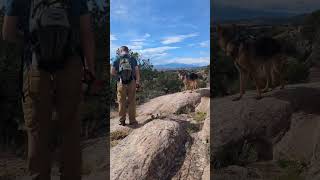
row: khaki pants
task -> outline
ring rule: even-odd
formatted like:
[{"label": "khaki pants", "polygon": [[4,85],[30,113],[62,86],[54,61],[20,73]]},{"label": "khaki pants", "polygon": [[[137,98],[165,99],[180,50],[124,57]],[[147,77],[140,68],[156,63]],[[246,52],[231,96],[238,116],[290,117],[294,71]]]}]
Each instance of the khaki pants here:
[{"label": "khaki pants", "polygon": [[[58,71],[52,76],[47,72],[37,69],[35,65],[31,65],[30,69],[24,73],[24,81],[23,88],[25,96],[25,100],[23,104],[24,117],[28,136],[28,170],[35,179],[46,180],[50,180],[51,162],[50,151],[49,147],[50,131],[52,120],[52,110],[56,109],[62,134],[61,173],[61,180],[81,180],[81,161],[80,136],[79,105],[81,101],[81,88],[82,64],[79,57],[73,57],[68,61],[63,69]],[[54,88],[56,93],[53,99]]]},{"label": "khaki pants", "polygon": [[119,82],[118,81],[117,88],[117,96],[118,100],[119,110],[120,121],[122,122],[126,120],[126,109],[128,104],[128,106],[129,122],[131,123],[136,122],[136,84],[134,80],[127,84],[123,84]]}]

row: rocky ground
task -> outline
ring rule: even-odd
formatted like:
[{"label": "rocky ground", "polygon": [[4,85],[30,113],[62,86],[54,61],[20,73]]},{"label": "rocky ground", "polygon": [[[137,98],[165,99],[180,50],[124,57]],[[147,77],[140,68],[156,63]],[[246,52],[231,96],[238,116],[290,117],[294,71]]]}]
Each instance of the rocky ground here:
[{"label": "rocky ground", "polygon": [[[319,150],[320,138],[320,121],[319,117],[320,111],[320,83],[303,84],[291,85],[282,90],[277,89],[271,92],[264,94],[264,98],[260,100],[255,99],[256,91],[248,91],[240,101],[234,102],[231,97],[217,98],[210,101],[209,94],[209,89],[201,89],[195,92],[184,92],[158,97],[138,107],[138,119],[139,125],[122,127],[118,125],[118,117],[113,113],[109,124],[111,129],[110,136],[111,145],[110,154],[110,164],[106,162],[107,142],[105,137],[83,142],[83,179],[105,179],[108,173],[106,169],[110,165],[110,177],[115,180],[130,179],[188,179],[192,180],[209,179],[210,167],[214,179],[221,180],[232,180],[236,179],[245,180],[316,180],[320,178]],[[0,157],[1,176],[15,173],[23,175],[25,162],[7,154]],[[211,145],[211,157],[209,153],[209,131],[214,139]],[[56,167],[53,171],[54,179],[58,179]],[[212,112],[212,120],[210,123],[210,112]]]},{"label": "rocky ground", "polygon": [[267,93],[263,99],[258,101],[254,99],[255,92],[248,92],[243,99],[237,102],[231,101],[232,97],[217,98],[212,101],[212,115],[213,119],[211,129],[212,135],[214,142],[211,146],[212,150],[211,159],[212,165],[214,170],[213,177],[218,180],[239,179],[262,180],[295,180],[297,179],[316,180],[320,178],[319,154],[320,133],[319,135],[320,121],[320,83],[292,85],[287,87],[283,90],[277,90]]},{"label": "rocky ground", "polygon": [[201,89],[196,92],[183,92],[159,97],[152,100],[138,108],[138,126],[131,126],[123,127],[118,125],[118,118],[111,119],[111,148],[110,157],[111,179],[117,180],[128,179],[177,179],[209,179],[209,142],[210,100],[209,96],[210,94],[209,89]]},{"label": "rocky ground", "polygon": [[[137,120],[140,125],[132,126],[119,126],[117,114],[112,111],[110,122],[110,135],[111,141],[110,160],[110,164],[106,161],[107,157],[107,141],[106,137],[89,140],[83,143],[83,179],[90,180],[106,179],[109,173],[106,169],[110,166],[110,175],[111,179],[125,180],[152,179],[209,179],[210,170],[209,161],[209,149],[210,97],[210,89],[200,89],[195,92],[184,92],[158,97],[138,107],[137,114]],[[3,153],[0,162],[0,178],[15,179],[28,179],[26,176],[25,161],[12,155]],[[53,179],[58,179],[58,169],[56,164],[52,172]]]}]

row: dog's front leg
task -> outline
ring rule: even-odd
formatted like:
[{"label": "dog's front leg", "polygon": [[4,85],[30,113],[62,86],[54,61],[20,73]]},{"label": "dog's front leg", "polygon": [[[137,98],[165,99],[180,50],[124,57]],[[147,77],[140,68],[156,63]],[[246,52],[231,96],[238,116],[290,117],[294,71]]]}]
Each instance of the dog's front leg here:
[{"label": "dog's front leg", "polygon": [[285,72],[286,64],[286,57],[285,59],[280,61],[280,69],[279,73],[280,83],[280,89],[284,89],[285,87],[285,74],[286,70]]},{"label": "dog's front leg", "polygon": [[252,77],[254,81],[256,86],[257,94],[256,99],[258,100],[262,99],[261,91],[259,85],[258,80],[257,76],[258,77],[256,72],[253,72],[253,73]]},{"label": "dog's front leg", "polygon": [[279,73],[280,83],[280,89],[284,89],[285,87],[284,73],[282,72]]},{"label": "dog's front leg", "polygon": [[239,67],[239,75],[240,85],[239,83],[240,89],[239,96],[233,99],[233,101],[237,101],[241,99],[245,91],[244,90],[244,80],[246,77],[246,76],[245,72],[241,69]]},{"label": "dog's front leg", "polygon": [[269,91],[270,76],[271,74],[271,68],[269,64],[265,64],[264,66],[263,64],[263,68],[266,78],[266,83],[265,88],[261,91],[264,93]]}]

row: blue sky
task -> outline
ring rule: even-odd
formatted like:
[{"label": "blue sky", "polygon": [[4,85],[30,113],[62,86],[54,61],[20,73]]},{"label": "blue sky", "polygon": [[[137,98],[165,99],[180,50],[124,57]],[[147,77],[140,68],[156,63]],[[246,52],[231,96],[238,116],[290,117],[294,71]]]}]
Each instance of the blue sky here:
[{"label": "blue sky", "polygon": [[210,0],[184,0],[186,1],[166,0],[157,1],[155,0],[111,0],[110,29],[111,27],[110,44],[111,57],[114,57],[116,49],[122,45],[126,45],[131,49],[142,54],[143,58],[150,58],[153,64],[166,64],[171,63],[198,64],[208,65],[210,61]]}]

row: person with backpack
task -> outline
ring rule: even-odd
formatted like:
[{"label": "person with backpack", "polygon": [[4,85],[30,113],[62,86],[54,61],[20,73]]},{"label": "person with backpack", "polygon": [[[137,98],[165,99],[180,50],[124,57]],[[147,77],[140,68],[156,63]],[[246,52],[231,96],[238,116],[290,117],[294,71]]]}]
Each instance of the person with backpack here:
[{"label": "person with backpack", "polygon": [[140,74],[138,65],[137,61],[129,52],[129,48],[126,46],[121,46],[117,51],[117,56],[114,62],[111,69],[111,74],[116,77],[117,81],[117,95],[119,110],[120,121],[119,125],[125,126],[126,117],[127,111],[127,106],[128,104],[129,125],[137,124],[136,117],[136,89],[140,87]]},{"label": "person with backpack", "polygon": [[22,75],[23,79],[22,88],[22,99],[25,125],[28,137],[28,169],[32,179],[49,180],[51,177],[51,161],[49,145],[50,133],[53,110],[56,110],[62,134],[61,159],[61,164],[60,168],[62,180],[81,180],[81,174],[80,123],[79,114],[79,106],[82,96],[81,81],[84,73],[89,73],[93,78],[95,74],[94,53],[95,49],[94,42],[94,37],[91,27],[91,22],[86,0],[5,0],[5,13],[2,32],[4,40],[17,43],[24,49],[23,58]]}]

